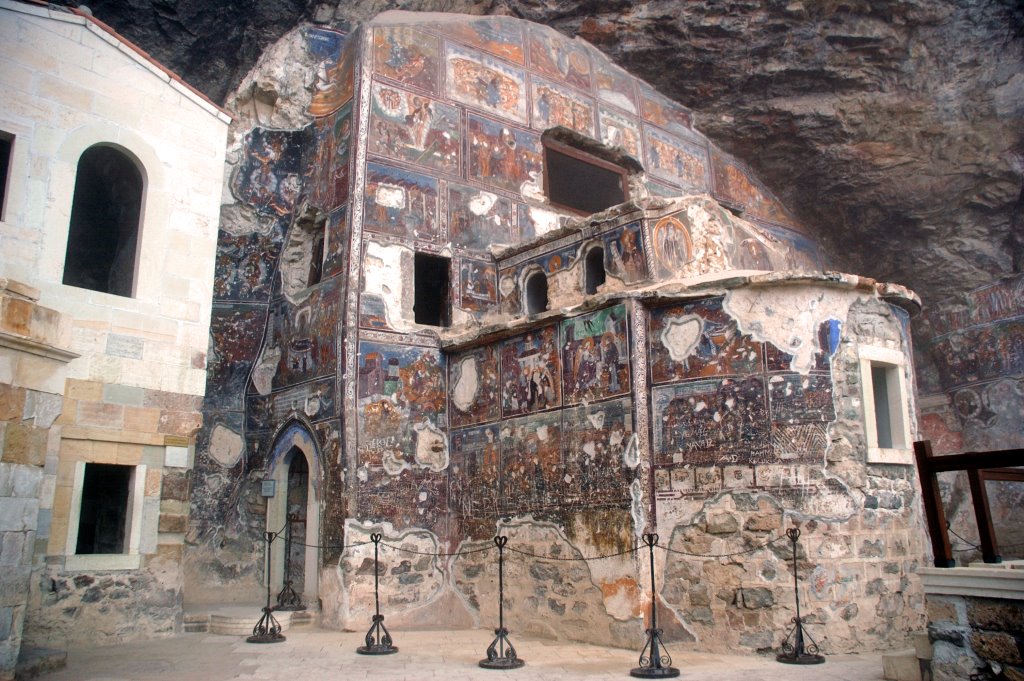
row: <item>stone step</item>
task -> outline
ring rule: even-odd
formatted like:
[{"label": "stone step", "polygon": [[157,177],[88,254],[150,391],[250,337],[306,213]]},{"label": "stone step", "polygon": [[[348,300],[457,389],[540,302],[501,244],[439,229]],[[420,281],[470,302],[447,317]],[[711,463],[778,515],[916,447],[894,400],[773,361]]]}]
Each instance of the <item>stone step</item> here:
[{"label": "stone step", "polygon": [[882,655],[883,667],[883,678],[889,681],[922,681],[920,666],[915,649],[907,649]]},{"label": "stone step", "polygon": [[45,673],[57,671],[65,668],[67,659],[67,652],[63,650],[37,647],[22,647],[19,654],[15,671],[15,678],[19,680],[32,678]]}]

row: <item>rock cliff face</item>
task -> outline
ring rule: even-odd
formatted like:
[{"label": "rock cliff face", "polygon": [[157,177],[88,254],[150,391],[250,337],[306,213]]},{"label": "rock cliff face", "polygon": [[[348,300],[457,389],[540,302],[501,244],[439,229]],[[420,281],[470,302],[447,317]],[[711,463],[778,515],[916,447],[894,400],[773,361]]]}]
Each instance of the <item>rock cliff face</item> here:
[{"label": "rock cliff face", "polygon": [[1024,9],[1012,0],[826,0],[822,2],[771,0],[628,1],[560,0],[359,0],[332,5],[300,0],[281,2],[253,0],[242,10],[227,1],[98,0],[90,4],[95,13],[220,102],[235,87],[264,48],[300,21],[324,22],[343,27],[389,9],[508,14],[540,22],[594,43],[628,70],[697,112],[696,125],[728,150],[745,159],[821,239],[840,269],[908,285],[931,304],[1020,270],[1024,256]]}]

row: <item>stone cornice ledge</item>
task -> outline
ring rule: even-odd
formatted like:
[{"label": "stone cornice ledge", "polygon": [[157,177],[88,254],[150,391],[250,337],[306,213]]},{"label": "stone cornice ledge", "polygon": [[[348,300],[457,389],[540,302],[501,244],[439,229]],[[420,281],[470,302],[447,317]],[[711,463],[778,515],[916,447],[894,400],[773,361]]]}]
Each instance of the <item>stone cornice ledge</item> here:
[{"label": "stone cornice ledge", "polygon": [[78,353],[27,337],[0,332],[0,347],[27,353],[66,363],[81,356]]},{"label": "stone cornice ledge", "polygon": [[918,568],[916,574],[920,577],[925,594],[965,596],[1017,600],[1024,600],[1024,570],[1018,569],[961,567],[957,568]]}]

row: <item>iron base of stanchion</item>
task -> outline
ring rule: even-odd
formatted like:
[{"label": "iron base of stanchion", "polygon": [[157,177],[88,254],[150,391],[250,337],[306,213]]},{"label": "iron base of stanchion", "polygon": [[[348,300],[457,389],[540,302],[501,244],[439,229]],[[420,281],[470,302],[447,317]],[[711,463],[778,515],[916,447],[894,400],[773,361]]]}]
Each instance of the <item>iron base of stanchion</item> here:
[{"label": "iron base of stanchion", "polygon": [[637,678],[673,678],[679,676],[680,670],[671,666],[672,662],[671,657],[664,650],[664,645],[661,639],[661,629],[646,629],[647,640],[640,656],[640,666],[632,669],[630,675]]},{"label": "iron base of stanchion", "polygon": [[355,652],[365,655],[384,655],[393,654],[398,652],[398,648],[392,645],[392,640],[390,634],[383,624],[384,616],[377,614],[372,617],[373,622],[365,637],[365,645],[357,648]]},{"label": "iron base of stanchion", "polygon": [[779,653],[776,658],[777,662],[788,664],[801,665],[810,665],[821,664],[825,662],[824,656],[817,654],[810,654],[806,653],[798,656],[794,655],[788,655],[785,653]]},{"label": "iron base of stanchion", "polygon": [[[802,617],[793,617],[793,625],[781,647],[781,652],[776,655],[777,662],[798,665],[813,665],[825,663],[825,657],[817,653],[818,647],[813,638],[804,631]],[[810,641],[810,645],[805,645],[805,637]]]},{"label": "iron base of stanchion", "polygon": [[277,597],[277,605],[273,608],[278,611],[303,611],[307,607],[301,602],[301,598],[292,586],[293,582],[291,580],[287,580]]},{"label": "iron base of stanchion", "polygon": [[249,643],[276,643],[285,641],[286,637],[281,634],[281,626],[272,615],[272,608],[265,607],[262,609],[263,614],[253,630],[253,634],[245,639]]},{"label": "iron base of stanchion", "polygon": [[481,668],[490,669],[507,670],[519,668],[525,666],[525,661],[517,656],[515,649],[508,638],[508,630],[500,626],[495,631],[496,637],[486,651],[487,658],[478,662]]}]

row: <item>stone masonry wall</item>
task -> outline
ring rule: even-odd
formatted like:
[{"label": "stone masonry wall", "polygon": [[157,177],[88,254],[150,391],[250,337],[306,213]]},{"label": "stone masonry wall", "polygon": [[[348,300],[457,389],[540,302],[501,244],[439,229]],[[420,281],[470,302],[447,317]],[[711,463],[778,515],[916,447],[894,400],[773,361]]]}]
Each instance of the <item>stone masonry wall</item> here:
[{"label": "stone masonry wall", "polygon": [[1017,681],[1024,679],[1024,608],[1019,600],[1000,599],[971,596],[927,594],[926,602],[929,636],[933,644],[932,671],[934,681],[958,681],[969,678],[975,681],[994,681],[998,679]]}]

